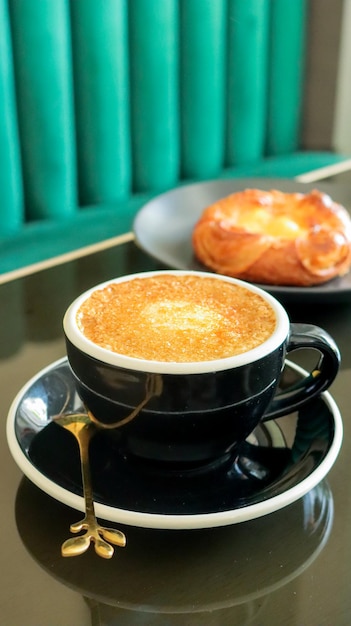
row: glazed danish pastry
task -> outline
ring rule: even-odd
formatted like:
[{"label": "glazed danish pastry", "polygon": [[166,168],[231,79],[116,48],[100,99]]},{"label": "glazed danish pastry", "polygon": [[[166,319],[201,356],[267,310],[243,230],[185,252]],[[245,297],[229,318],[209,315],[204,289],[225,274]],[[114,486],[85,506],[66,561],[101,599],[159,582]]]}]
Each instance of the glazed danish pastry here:
[{"label": "glazed danish pastry", "polygon": [[315,190],[309,193],[286,193],[276,190],[265,191],[258,189],[246,189],[219,200],[205,209],[193,230],[192,237],[193,250],[197,259],[210,269],[216,272],[254,282],[266,284],[308,286],[322,283],[348,272],[351,264],[351,218],[343,206],[335,202],[326,194]]}]

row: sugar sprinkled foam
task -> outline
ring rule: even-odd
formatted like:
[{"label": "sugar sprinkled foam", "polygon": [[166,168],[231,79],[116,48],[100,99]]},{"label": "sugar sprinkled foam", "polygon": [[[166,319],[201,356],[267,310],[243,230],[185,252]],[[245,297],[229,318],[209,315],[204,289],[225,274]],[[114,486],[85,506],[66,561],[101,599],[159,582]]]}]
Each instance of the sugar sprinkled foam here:
[{"label": "sugar sprinkled foam", "polygon": [[162,274],[150,277],[136,278],[118,283],[111,283],[107,287],[94,291],[81,306],[77,315],[77,325],[87,338],[106,349],[136,358],[170,362],[193,362],[224,358],[245,352],[261,344],[272,334],[276,323],[275,314],[269,303],[259,295],[250,291],[244,287],[214,278],[185,275]]}]

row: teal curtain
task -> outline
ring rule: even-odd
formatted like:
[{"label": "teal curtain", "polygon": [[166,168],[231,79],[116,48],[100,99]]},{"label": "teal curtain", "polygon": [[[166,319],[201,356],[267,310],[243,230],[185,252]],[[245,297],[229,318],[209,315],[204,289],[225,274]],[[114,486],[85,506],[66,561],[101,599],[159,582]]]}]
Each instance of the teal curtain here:
[{"label": "teal curtain", "polygon": [[29,219],[65,217],[74,213],[76,205],[76,161],[74,119],[73,115],[72,72],[69,13],[68,0],[12,0],[9,4],[11,19],[17,93],[19,127],[22,152],[23,172],[27,215]]},{"label": "teal curtain", "polygon": [[182,177],[201,179],[216,176],[223,167],[224,161],[225,135],[226,33],[226,0],[180,0],[180,92],[181,148]]},{"label": "teal curtain", "polygon": [[227,83],[228,87],[227,140],[227,165],[232,166],[241,165],[259,160],[264,156],[266,133],[269,36],[270,0],[228,0],[228,76]]},{"label": "teal curtain", "polygon": [[130,0],[129,7],[131,99],[132,145],[133,161],[133,181],[135,191],[158,190],[171,187],[177,183],[179,172],[179,110],[178,93],[179,85],[178,70],[178,2],[174,0]]},{"label": "teal curtain", "polygon": [[74,71],[75,101],[80,202],[85,205],[119,201],[129,196],[131,180],[130,147],[129,91],[127,0],[74,0],[71,4]]},{"label": "teal curtain", "polygon": [[21,227],[24,215],[22,179],[17,121],[17,108],[14,90],[13,66],[11,36],[6,0],[0,0],[0,185],[1,193],[0,216],[0,237],[12,233]]},{"label": "teal curtain", "polygon": [[307,12],[306,0],[272,0],[272,7],[270,41],[269,85],[268,106],[267,137],[267,150],[269,154],[276,155],[292,152],[299,148],[300,126],[304,79],[305,47],[305,32]]}]

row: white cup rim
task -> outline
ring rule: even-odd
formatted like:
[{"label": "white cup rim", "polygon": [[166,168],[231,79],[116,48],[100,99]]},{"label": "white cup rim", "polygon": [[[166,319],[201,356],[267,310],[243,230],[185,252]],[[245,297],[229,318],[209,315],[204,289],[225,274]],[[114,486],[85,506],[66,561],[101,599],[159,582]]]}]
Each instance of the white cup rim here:
[{"label": "white cup rim", "polygon": [[[141,371],[150,373],[177,374],[198,374],[231,369],[247,365],[263,358],[271,353],[282,345],[288,337],[290,325],[288,316],[282,305],[272,296],[261,288],[241,280],[218,274],[207,272],[191,270],[158,270],[131,274],[108,280],[92,287],[77,297],[68,308],[64,316],[63,323],[64,332],[68,340],[83,353],[99,361],[109,365],[130,370]],[[170,362],[140,359],[135,357],[131,357],[108,350],[99,346],[87,338],[77,326],[76,317],[78,310],[82,304],[94,291],[102,289],[110,284],[124,282],[138,278],[151,277],[164,274],[175,275],[191,275],[209,277],[241,286],[256,294],[260,295],[271,305],[276,317],[276,326],[269,338],[258,346],[241,354],[214,360],[187,362]]]}]

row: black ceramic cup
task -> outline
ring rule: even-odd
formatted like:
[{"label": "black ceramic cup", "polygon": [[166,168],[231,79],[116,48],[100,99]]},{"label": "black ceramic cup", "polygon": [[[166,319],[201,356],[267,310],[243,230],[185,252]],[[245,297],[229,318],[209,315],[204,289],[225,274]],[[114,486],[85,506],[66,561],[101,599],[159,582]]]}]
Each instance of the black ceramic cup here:
[{"label": "black ceramic cup", "polygon": [[[188,467],[210,464],[235,452],[236,447],[245,440],[261,420],[272,419],[294,411],[329,387],[338,372],[340,360],[339,351],[333,339],[321,328],[307,324],[290,324],[286,311],[278,301],[263,290],[239,280],[202,272],[167,271],[163,272],[148,272],[123,277],[97,286],[78,297],[67,310],[64,319],[64,328],[68,359],[79,394],[88,411],[101,423],[112,430],[119,443],[118,447],[123,453],[149,461]],[[82,303],[96,290],[104,288],[107,284],[153,276],[159,274],[190,274],[196,276],[211,276],[217,280],[235,283],[262,297],[273,309],[276,321],[275,328],[269,338],[255,348],[238,355],[215,360],[179,363],[147,360],[126,356],[101,347],[88,339],[78,327],[77,312]],[[298,384],[280,394],[277,389],[287,353],[300,348],[316,349],[319,354],[315,368]]]}]

